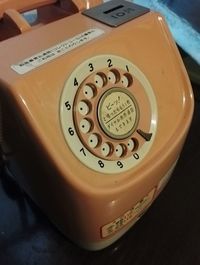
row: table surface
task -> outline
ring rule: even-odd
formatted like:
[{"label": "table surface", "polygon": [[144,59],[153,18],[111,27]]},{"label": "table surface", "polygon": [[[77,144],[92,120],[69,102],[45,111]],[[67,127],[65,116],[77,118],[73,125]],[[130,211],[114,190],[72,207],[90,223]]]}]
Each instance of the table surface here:
[{"label": "table surface", "polygon": [[200,100],[200,88],[193,86],[195,95],[195,110],[192,125],[184,148],[177,166],[170,181],[167,186],[155,202],[136,225],[129,230],[123,237],[111,246],[101,251],[93,252],[80,249],[61,234],[56,229],[33,203],[5,173],[2,169],[1,171],[0,184],[0,264],[3,265],[68,265],[72,264],[97,265],[99,264],[126,265],[130,264],[167,265],[177,264],[176,265],[200,264],[200,210],[198,204],[200,200]]}]

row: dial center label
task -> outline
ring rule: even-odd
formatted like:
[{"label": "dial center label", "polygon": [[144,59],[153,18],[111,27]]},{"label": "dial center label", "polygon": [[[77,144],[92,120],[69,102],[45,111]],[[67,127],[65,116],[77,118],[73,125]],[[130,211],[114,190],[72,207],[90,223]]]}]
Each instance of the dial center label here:
[{"label": "dial center label", "polygon": [[104,93],[104,94],[100,100],[98,111],[98,118],[100,125],[105,133],[109,136],[115,139],[123,139],[127,137],[132,134],[134,130],[137,125],[138,118],[138,114],[139,116],[137,104],[134,98],[128,91],[121,88],[112,88]]}]

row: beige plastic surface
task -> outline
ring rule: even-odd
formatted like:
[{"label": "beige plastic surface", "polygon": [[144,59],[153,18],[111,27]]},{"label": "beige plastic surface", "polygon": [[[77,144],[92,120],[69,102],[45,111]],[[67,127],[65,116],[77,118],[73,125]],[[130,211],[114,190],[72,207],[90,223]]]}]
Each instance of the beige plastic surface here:
[{"label": "beige plastic surface", "polygon": [[[163,18],[157,13],[150,12],[142,16],[114,29],[86,17],[79,13],[1,42],[0,47],[0,100],[2,108],[4,146],[10,150],[7,156],[11,170],[20,184],[31,197],[64,234],[85,248],[94,249],[102,248],[111,243],[124,233],[140,216],[152,202],[166,183],[180,154],[191,122],[193,110],[193,95],[189,80],[179,53]],[[146,76],[154,91],[158,109],[157,129],[153,144],[147,155],[134,167],[122,173],[112,174],[105,174],[92,170],[79,161],[71,151],[66,142],[61,128],[59,107],[64,86],[74,69],[83,62],[96,55],[117,55],[134,63]],[[94,28],[102,29],[103,33],[94,39],[32,70],[21,76],[10,67],[28,58],[79,34]],[[129,211],[134,214],[130,222],[122,221],[121,226],[114,231],[108,226],[120,218]],[[137,214],[130,210],[141,205]],[[148,204],[137,204],[144,200],[148,199]]]}]

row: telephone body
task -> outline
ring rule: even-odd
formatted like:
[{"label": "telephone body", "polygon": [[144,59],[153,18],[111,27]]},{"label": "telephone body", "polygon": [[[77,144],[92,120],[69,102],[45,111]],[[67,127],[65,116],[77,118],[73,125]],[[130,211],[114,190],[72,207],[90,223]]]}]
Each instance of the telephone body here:
[{"label": "telephone body", "polygon": [[[118,239],[138,220],[159,194],[169,179],[181,152],[191,122],[193,110],[193,96],[190,83],[179,53],[166,24],[161,15],[126,1],[112,1],[102,4],[98,1],[28,1],[20,1],[22,6],[15,5],[16,1],[6,1],[4,7],[0,8],[1,20],[8,20],[18,32],[0,42],[0,68],[1,148],[8,170],[22,187],[57,227],[72,240],[86,249],[96,250],[104,248]],[[35,5],[65,10],[65,15],[50,23],[39,23],[39,25],[29,25],[19,13],[37,7]]]}]

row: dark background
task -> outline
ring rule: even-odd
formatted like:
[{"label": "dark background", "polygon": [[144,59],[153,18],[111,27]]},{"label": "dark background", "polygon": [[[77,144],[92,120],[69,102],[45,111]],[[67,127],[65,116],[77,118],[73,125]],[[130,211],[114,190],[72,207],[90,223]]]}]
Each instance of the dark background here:
[{"label": "dark background", "polygon": [[191,1],[185,0],[159,0],[159,1],[164,3],[173,11],[179,16],[183,18],[189,22],[192,26],[193,28],[199,32],[200,32],[200,17],[199,13],[200,9],[200,0],[189,0]]}]

